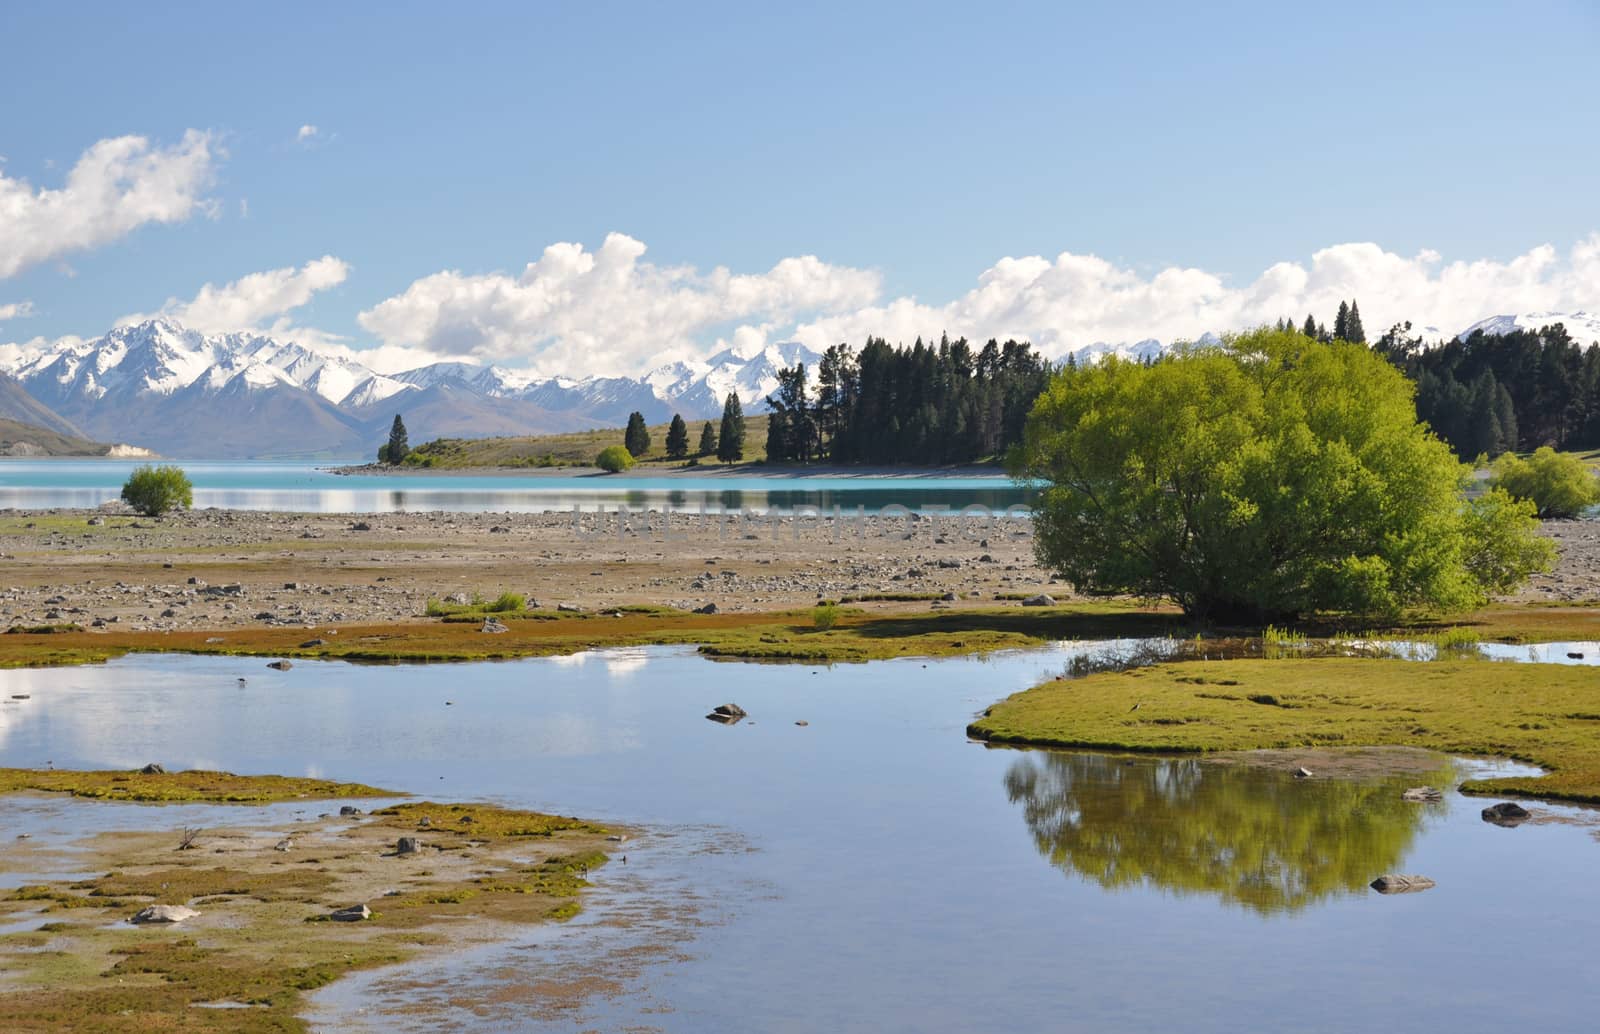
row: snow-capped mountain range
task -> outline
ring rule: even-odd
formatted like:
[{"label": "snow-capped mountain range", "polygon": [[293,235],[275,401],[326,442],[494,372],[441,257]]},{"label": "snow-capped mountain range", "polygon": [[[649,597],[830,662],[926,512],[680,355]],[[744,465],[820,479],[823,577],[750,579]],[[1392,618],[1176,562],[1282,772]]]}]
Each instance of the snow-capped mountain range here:
[{"label": "snow-capped mountain range", "polygon": [[[0,366],[33,399],[84,434],[100,440],[134,442],[173,457],[245,458],[250,457],[349,459],[367,456],[384,437],[395,412],[403,415],[414,442],[438,437],[550,433],[623,424],[634,410],[654,424],[679,413],[689,420],[716,418],[729,391],[738,393],[747,412],[759,412],[776,389],[779,370],[802,362],[813,368],[821,356],[797,342],[773,344],[750,356],[727,349],[704,360],[670,363],[639,377],[534,377],[525,372],[459,362],[442,362],[391,375],[379,374],[354,361],[252,333],[205,335],[163,318],[118,328],[98,339],[46,348],[10,349]],[[1561,322],[1579,342],[1600,341],[1600,316],[1580,312],[1501,315],[1482,320],[1462,332],[1499,334]],[[1078,363],[1095,362],[1108,355],[1146,360],[1167,347],[1156,339],[1126,344],[1095,343],[1069,352]]]},{"label": "snow-capped mountain range", "polygon": [[351,458],[367,455],[397,412],[402,413],[415,442],[439,436],[548,433],[620,425],[637,409],[651,422],[667,421],[675,411],[692,420],[718,416],[728,392],[737,390],[746,409],[759,410],[777,386],[777,371],[798,362],[814,364],[820,357],[798,343],[772,345],[749,357],[727,350],[700,362],[672,363],[641,377],[535,378],[524,372],[457,362],[438,363],[393,375],[380,374],[350,360],[251,333],[204,335],[164,318],[118,328],[97,339],[48,348],[24,349],[0,364],[33,398],[88,434],[146,445],[170,456]]},{"label": "snow-capped mountain range", "polygon": [[1478,321],[1457,335],[1459,340],[1466,341],[1473,333],[1481,331],[1488,335],[1499,336],[1518,330],[1536,331],[1544,327],[1559,323],[1563,324],[1571,339],[1581,345],[1600,342],[1600,314],[1592,314],[1583,310],[1571,313],[1541,312],[1511,315],[1497,315]]}]

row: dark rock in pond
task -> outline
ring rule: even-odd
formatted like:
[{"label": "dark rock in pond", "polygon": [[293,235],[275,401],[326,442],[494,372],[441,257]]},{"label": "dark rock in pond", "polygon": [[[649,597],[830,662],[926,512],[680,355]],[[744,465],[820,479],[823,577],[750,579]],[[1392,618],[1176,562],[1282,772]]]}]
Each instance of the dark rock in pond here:
[{"label": "dark rock in pond", "polygon": [[1402,794],[1402,799],[1406,801],[1421,802],[1434,802],[1443,800],[1443,793],[1439,789],[1428,786],[1408,788]]},{"label": "dark rock in pond", "polygon": [[709,615],[718,613],[718,606],[713,602],[694,609],[694,613],[699,614],[705,614]]},{"label": "dark rock in pond", "polygon": [[1388,874],[1379,877],[1370,884],[1371,888],[1381,894],[1392,894],[1420,892],[1437,886],[1432,879],[1418,875]]},{"label": "dark rock in pond", "polygon": [[402,855],[417,853],[420,849],[420,841],[414,837],[401,837],[397,839],[395,854]]},{"label": "dark rock in pond", "polygon": [[1506,827],[1513,827],[1520,824],[1531,817],[1531,813],[1526,809],[1512,802],[1502,802],[1483,809],[1481,815],[1483,821]]},{"label": "dark rock in pond", "polygon": [[1581,660],[1586,656],[1581,652],[1573,652],[1569,651],[1566,655],[1568,659]]},{"label": "dark rock in pond", "polygon": [[372,913],[366,904],[363,903],[336,910],[328,915],[329,920],[339,922],[356,922],[370,919]]},{"label": "dark rock in pond", "polygon": [[162,765],[158,763],[150,763],[140,769],[140,773],[145,775],[164,774],[166,771]]},{"label": "dark rock in pond", "polygon": [[357,816],[362,814],[362,810],[356,806],[348,805],[343,805],[339,810],[339,815],[343,817]]},{"label": "dark rock in pond", "polygon": [[325,645],[325,640],[321,638],[314,638],[304,642],[299,645],[299,649],[308,649],[318,647]]},{"label": "dark rock in pond", "polygon": [[1302,766],[1297,768],[1294,774],[1296,779],[1303,779],[1312,778],[1313,774],[1310,770]]},{"label": "dark rock in pond", "polygon": [[293,667],[292,662],[285,660],[277,660],[267,664],[267,668],[283,671],[289,670]]},{"label": "dark rock in pond", "polygon": [[747,712],[737,704],[730,703],[716,706],[705,718],[724,724],[734,724],[747,717]]},{"label": "dark rock in pond", "polygon": [[798,720],[793,723],[797,726],[801,727],[805,727],[809,725],[809,722],[806,720]]},{"label": "dark rock in pond", "polygon": [[1027,597],[1021,601],[1021,605],[1025,607],[1043,607],[1056,605],[1056,601],[1048,594],[1041,593]]}]

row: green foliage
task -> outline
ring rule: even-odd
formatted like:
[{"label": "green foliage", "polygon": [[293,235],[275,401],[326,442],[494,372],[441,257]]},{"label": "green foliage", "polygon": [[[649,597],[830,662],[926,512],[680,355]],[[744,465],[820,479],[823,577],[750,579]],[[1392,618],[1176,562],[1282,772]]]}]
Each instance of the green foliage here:
[{"label": "green foliage", "polygon": [[635,465],[636,461],[632,452],[624,446],[609,446],[599,452],[595,460],[595,465],[605,471],[612,473],[626,471]]},{"label": "green foliage", "polygon": [[706,457],[716,453],[718,446],[717,432],[712,422],[708,420],[704,423],[701,434],[697,451],[697,457]]},{"label": "green foliage", "polygon": [[1463,498],[1468,471],[1417,421],[1409,383],[1383,360],[1359,345],[1315,342],[1291,330],[1264,329],[1229,339],[1222,347],[1182,350],[1150,366],[1116,360],[1059,372],[1033,408],[1022,445],[1010,457],[1014,476],[1047,484],[1034,510],[1037,554],[1081,591],[1171,598],[1193,617],[1228,622],[1282,621],[1321,611],[1393,616],[1412,606],[1455,612],[1478,604],[1549,564],[1549,552],[1535,537],[1529,514],[1496,495],[1470,505]]},{"label": "green foliage", "polygon": [[680,414],[674,414],[666,438],[666,452],[668,457],[674,459],[684,459],[688,453],[688,432],[686,424]]},{"label": "green foliage", "polygon": [[742,459],[744,454],[745,420],[742,411],[742,405],[737,392],[730,392],[726,398],[721,423],[716,452],[717,458],[723,462],[736,462]]},{"label": "green foliage", "polygon": [[1526,461],[1509,453],[1502,455],[1493,465],[1490,484],[1514,497],[1533,502],[1540,518],[1568,518],[1576,516],[1589,507],[1600,503],[1600,478],[1577,456],[1559,453],[1547,446],[1537,449]]},{"label": "green foliage", "polygon": [[636,411],[630,414],[624,436],[624,444],[627,451],[634,458],[642,456],[649,451],[651,444],[651,438],[643,416],[641,412]]},{"label": "green foliage", "polygon": [[396,465],[404,462],[410,454],[407,431],[400,415],[396,414],[393,421],[388,442],[385,449],[380,452],[380,462]]},{"label": "green foliage", "polygon": [[812,612],[812,621],[814,629],[821,631],[826,631],[833,628],[839,618],[839,607],[832,603],[824,603],[814,608]]},{"label": "green foliage", "polygon": [[179,507],[187,508],[192,506],[192,484],[182,469],[172,465],[142,465],[133,471],[121,489],[121,498],[140,513],[149,516],[157,516]]}]

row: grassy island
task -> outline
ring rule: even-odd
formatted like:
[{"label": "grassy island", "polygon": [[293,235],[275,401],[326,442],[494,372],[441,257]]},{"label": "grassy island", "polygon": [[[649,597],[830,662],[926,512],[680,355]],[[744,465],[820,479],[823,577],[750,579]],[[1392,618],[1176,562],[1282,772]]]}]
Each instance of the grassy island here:
[{"label": "grassy island", "polygon": [[1541,766],[1546,775],[1471,781],[1461,787],[1467,793],[1524,795],[1600,803],[1600,673],[1586,667],[1477,660],[1424,662],[1338,657],[1301,659],[1184,662],[1055,681],[1021,692],[993,706],[968,728],[971,736],[996,743],[1158,752],[1203,752],[1293,748],[1418,747],[1459,755],[1503,756]]}]

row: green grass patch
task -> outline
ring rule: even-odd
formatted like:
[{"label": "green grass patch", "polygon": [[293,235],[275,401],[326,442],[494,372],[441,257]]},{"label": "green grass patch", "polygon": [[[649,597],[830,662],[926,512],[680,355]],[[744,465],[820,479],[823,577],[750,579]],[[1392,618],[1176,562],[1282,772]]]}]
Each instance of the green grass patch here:
[{"label": "green grass patch", "polygon": [[[1503,756],[1543,767],[1546,776],[1476,780],[1463,785],[1465,793],[1515,794],[1600,803],[1600,724],[1578,716],[1600,712],[1600,679],[1592,667],[1450,660],[1426,664],[1384,659],[1316,658],[1175,663],[1046,683],[998,702],[968,728],[971,736],[997,743],[1163,752],[1281,749],[1311,746],[1409,746],[1462,755]],[[1200,692],[1198,684],[1237,684],[1232,693]]]},{"label": "green grass patch", "polygon": [[356,783],[341,783],[309,778],[268,775],[243,776],[225,772],[193,771],[147,774],[137,771],[94,771],[0,768],[0,794],[22,791],[58,792],[91,799],[149,802],[263,803],[286,800],[400,796],[392,792]]}]

